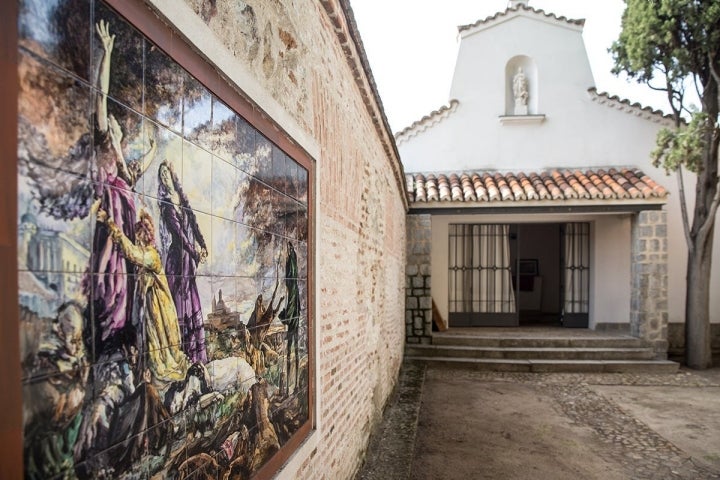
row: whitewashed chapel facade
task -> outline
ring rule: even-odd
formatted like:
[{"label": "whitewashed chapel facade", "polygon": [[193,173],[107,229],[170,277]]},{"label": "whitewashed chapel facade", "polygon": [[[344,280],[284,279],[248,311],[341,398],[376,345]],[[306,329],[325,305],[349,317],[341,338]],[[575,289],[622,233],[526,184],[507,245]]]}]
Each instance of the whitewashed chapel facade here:
[{"label": "whitewashed chapel facade", "polygon": [[[395,135],[406,174],[408,197],[410,201],[408,271],[414,289],[408,290],[407,319],[407,342],[428,343],[433,312],[446,326],[547,324],[625,331],[653,342],[660,357],[666,352],[668,339],[681,336],[684,315],[686,247],[683,237],[676,179],[653,167],[649,155],[659,128],[671,125],[670,117],[596,89],[582,35],[585,20],[575,20],[530,7],[527,1],[511,1],[505,11],[459,28],[460,45],[448,103]],[[720,297],[711,298],[711,322],[720,324]],[[713,269],[713,288],[720,287],[720,269]],[[694,178],[688,174],[685,185],[694,185]],[[720,255],[716,239],[714,256]]]}]

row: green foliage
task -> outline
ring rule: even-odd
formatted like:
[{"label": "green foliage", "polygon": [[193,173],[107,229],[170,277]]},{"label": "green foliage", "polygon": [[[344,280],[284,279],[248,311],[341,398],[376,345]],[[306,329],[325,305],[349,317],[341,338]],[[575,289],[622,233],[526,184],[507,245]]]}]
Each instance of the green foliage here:
[{"label": "green foliage", "polygon": [[673,130],[664,128],[659,132],[656,142],[656,148],[650,153],[655,167],[663,166],[668,174],[683,165],[691,172],[698,173],[703,167],[703,158],[704,144],[707,137],[704,132],[713,125],[708,122],[708,115],[700,112],[695,112],[687,125],[682,125],[678,128]]},{"label": "green foliage", "polygon": [[645,83],[653,79],[658,72],[665,74],[670,83],[674,85],[688,76],[697,74],[706,81],[710,75],[708,59],[717,56],[717,50],[720,43],[720,0],[626,0],[627,6],[622,18],[622,30],[618,39],[610,49],[615,61],[614,73],[624,72],[641,82]]},{"label": "green foliage", "polygon": [[[718,116],[717,77],[712,74],[720,74],[720,0],[625,0],[626,6],[622,19],[622,31],[610,49],[615,62],[613,73],[617,74],[623,72],[640,83],[646,83],[656,89],[665,90],[675,117],[677,128],[674,132],[664,129],[658,135],[656,149],[651,153],[656,166],[663,165],[668,171],[677,169],[681,165],[696,173],[706,170],[718,161],[713,148],[707,148],[713,137],[713,129],[718,130]],[[691,112],[689,124],[681,115],[690,111],[683,103],[685,86],[690,80],[696,86],[701,102],[701,112]]]}]

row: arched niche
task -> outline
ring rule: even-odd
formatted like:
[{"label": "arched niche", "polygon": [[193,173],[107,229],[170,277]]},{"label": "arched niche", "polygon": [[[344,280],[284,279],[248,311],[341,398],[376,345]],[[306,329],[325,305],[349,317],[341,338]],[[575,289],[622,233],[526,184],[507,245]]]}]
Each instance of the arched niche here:
[{"label": "arched niche", "polygon": [[[505,70],[505,115],[511,116],[516,115],[522,116],[527,115],[538,115],[538,76],[537,67],[533,59],[524,55],[519,55],[511,58],[507,63]],[[518,83],[522,85],[519,89],[514,86],[519,71],[524,76],[524,80],[518,80]],[[524,96],[520,93],[525,90]],[[518,99],[516,99],[516,91],[518,94]]]}]

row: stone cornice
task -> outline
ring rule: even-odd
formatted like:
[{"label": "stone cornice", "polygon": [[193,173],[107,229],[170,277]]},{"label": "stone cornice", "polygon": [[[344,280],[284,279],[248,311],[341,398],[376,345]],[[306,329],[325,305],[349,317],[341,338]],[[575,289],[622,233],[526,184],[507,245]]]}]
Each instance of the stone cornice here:
[{"label": "stone cornice", "polygon": [[598,92],[595,87],[588,88],[588,94],[592,100],[598,103],[645,119],[657,123],[670,127],[674,125],[674,120],[672,114],[666,114],[660,110],[655,110],[650,107],[645,107],[637,102],[634,103],[627,99],[621,98],[615,95],[611,95],[606,92]]},{"label": "stone cornice", "polygon": [[455,99],[451,99],[448,105],[445,105],[416,121],[406,128],[395,134],[396,143],[401,144],[406,141],[422,132],[426,131],[446,118],[458,108],[459,101]]},{"label": "stone cornice", "polygon": [[536,9],[526,5],[519,5],[515,8],[507,8],[506,10],[477,21],[471,24],[458,26],[458,33],[463,36],[469,34],[488,28],[497,23],[506,21],[518,16],[528,16],[533,15],[544,21],[547,21],[564,26],[569,26],[582,30],[586,19],[573,19],[563,16],[558,16],[552,13],[548,13],[541,9]]}]

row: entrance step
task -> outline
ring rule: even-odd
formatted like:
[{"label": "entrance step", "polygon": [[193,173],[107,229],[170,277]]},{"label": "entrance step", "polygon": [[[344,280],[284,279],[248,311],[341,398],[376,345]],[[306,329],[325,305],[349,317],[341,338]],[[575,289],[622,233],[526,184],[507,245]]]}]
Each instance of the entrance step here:
[{"label": "entrance step", "polygon": [[664,360],[656,360],[656,353],[650,344],[640,339],[626,335],[614,335],[585,329],[521,328],[479,329],[457,329],[433,334],[431,345],[419,344],[406,345],[405,353],[407,360],[490,371],[529,372],[622,372],[671,373],[677,371],[679,364]]},{"label": "entrance step", "polygon": [[600,347],[489,347],[435,345],[407,345],[405,354],[411,357],[475,358],[496,359],[575,360],[651,360],[655,358],[655,353],[651,348],[635,347],[628,348]]},{"label": "entrance step", "polygon": [[675,362],[664,360],[538,360],[534,359],[520,360],[477,358],[427,357],[407,356],[407,361],[460,368],[468,368],[480,371],[512,372],[553,373],[639,373],[660,374],[677,372],[679,364]]},{"label": "entrance step", "polygon": [[476,335],[471,336],[465,335],[435,334],[432,340],[432,345],[484,347],[533,348],[633,348],[644,347],[648,345],[640,339],[628,336],[560,336],[516,337],[508,336],[508,337]]}]

